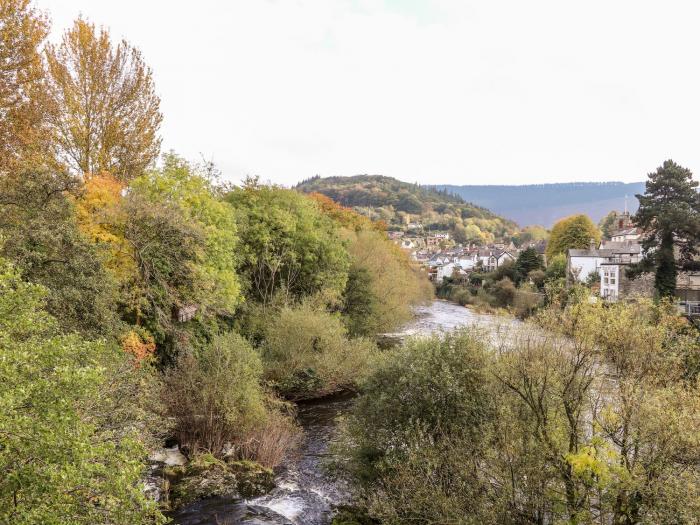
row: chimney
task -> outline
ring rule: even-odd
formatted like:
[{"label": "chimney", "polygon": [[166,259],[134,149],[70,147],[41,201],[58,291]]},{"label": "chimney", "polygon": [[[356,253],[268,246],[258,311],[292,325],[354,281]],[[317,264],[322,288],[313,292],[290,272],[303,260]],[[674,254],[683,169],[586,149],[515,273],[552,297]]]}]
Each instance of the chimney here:
[{"label": "chimney", "polygon": [[589,245],[589,249],[592,251],[596,249],[597,248],[595,239],[591,237]]}]

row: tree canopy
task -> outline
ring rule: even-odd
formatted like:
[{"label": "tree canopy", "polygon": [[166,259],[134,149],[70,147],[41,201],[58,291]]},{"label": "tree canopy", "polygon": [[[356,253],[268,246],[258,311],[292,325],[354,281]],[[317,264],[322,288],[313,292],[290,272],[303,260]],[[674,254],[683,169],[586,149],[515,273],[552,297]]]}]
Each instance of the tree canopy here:
[{"label": "tree canopy", "polygon": [[78,174],[108,172],[125,183],[140,175],[158,157],[161,141],[157,134],[162,118],[159,108],[160,101],[155,92],[151,71],[145,63],[140,52],[124,40],[113,46],[107,30],[79,18],[65,34],[60,45],[48,45],[46,51],[49,91],[55,111],[52,120],[60,158]]},{"label": "tree canopy", "polygon": [[559,254],[566,254],[567,249],[584,249],[589,247],[592,241],[596,243],[600,241],[600,232],[588,216],[581,214],[562,219],[553,226],[546,249],[547,258],[550,259]]},{"label": "tree canopy", "polygon": [[[87,525],[107,521],[117,524],[141,523],[151,519],[158,521],[155,503],[147,499],[141,488],[142,463],[140,457],[146,452],[132,427],[134,420],[120,421],[108,393],[116,383],[123,382],[129,374],[111,376],[115,361],[126,361],[126,355],[117,353],[103,342],[90,342],[74,334],[62,334],[58,322],[43,309],[47,290],[39,285],[23,282],[17,270],[4,261],[0,260],[0,382],[0,397],[3,409],[0,413],[0,471],[0,522],[17,524],[62,523],[69,515],[71,523]],[[122,400],[132,404],[135,400],[130,397]]]},{"label": "tree canopy", "polygon": [[644,230],[645,234],[642,241],[646,254],[647,263],[651,263],[656,269],[655,287],[660,296],[671,296],[675,293],[677,268],[698,253],[697,247],[700,240],[700,194],[697,189],[698,185],[690,171],[668,159],[656,171],[649,174],[644,195],[637,195],[640,206],[634,218],[635,224]]}]

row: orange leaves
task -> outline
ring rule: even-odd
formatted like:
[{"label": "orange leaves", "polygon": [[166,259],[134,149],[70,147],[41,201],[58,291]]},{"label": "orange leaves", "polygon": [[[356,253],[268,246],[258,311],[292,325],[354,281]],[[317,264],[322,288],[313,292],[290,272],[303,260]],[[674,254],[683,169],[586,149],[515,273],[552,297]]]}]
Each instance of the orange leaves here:
[{"label": "orange leaves", "polygon": [[145,360],[153,357],[156,347],[154,340],[151,335],[137,333],[137,332],[131,329],[121,340],[122,349],[127,353],[135,357],[137,363],[140,363]]},{"label": "orange leaves", "polygon": [[358,232],[364,230],[373,230],[382,231],[386,230],[386,223],[383,221],[373,222],[368,218],[356,212],[350,208],[345,207],[337,203],[327,196],[320,193],[315,192],[308,195],[311,199],[317,202],[321,211],[344,227]]}]

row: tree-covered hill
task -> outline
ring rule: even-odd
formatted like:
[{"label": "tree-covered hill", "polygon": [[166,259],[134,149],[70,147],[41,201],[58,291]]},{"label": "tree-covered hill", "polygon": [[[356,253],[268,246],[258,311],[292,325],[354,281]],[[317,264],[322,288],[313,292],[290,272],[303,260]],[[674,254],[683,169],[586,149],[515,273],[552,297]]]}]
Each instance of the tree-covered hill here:
[{"label": "tree-covered hill", "polygon": [[462,240],[486,241],[512,236],[518,229],[517,225],[512,221],[499,216],[487,209],[468,202],[461,197],[447,190],[440,190],[404,182],[391,177],[378,175],[358,175],[347,177],[314,177],[299,183],[295,189],[307,193],[320,193],[345,206],[350,207],[376,220],[384,220],[391,229],[404,229],[413,224],[420,224],[424,230],[432,231],[444,230],[453,232]]}]

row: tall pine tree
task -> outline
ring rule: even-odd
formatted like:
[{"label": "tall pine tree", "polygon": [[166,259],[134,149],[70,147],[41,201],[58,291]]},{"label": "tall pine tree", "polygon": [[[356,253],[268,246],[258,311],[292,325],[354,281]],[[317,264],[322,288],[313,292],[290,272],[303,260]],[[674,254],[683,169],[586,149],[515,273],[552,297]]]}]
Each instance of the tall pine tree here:
[{"label": "tall pine tree", "polygon": [[643,246],[646,254],[646,263],[651,263],[655,269],[655,287],[660,297],[669,297],[675,295],[677,269],[699,252],[697,246],[700,241],[700,195],[697,190],[698,182],[693,180],[692,172],[670,160],[666,160],[654,173],[649,174],[644,195],[637,195],[640,205],[634,220],[635,224],[644,230]]}]

